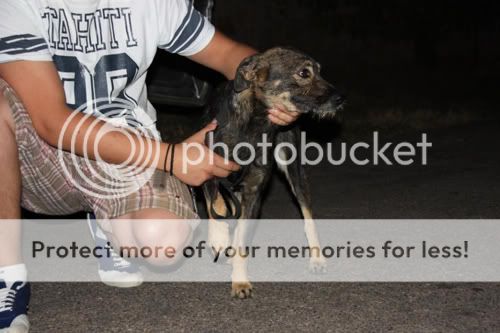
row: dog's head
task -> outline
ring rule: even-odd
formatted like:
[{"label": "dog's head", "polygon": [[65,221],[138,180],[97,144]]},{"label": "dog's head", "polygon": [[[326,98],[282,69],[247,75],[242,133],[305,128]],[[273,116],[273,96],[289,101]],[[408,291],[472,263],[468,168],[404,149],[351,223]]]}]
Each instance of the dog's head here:
[{"label": "dog's head", "polygon": [[292,112],[309,113],[319,117],[333,117],[344,105],[344,97],[336,90],[334,86],[322,78],[320,74],[320,64],[307,55],[293,49],[277,47],[245,59],[238,68],[237,75],[234,81],[234,89],[236,93],[242,93],[246,91],[250,91],[269,108],[282,105]]}]

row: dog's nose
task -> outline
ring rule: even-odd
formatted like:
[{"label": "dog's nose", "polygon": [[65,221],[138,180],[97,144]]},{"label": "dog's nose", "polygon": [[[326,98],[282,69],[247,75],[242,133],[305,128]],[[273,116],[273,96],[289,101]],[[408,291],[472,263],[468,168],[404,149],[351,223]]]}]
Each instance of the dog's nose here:
[{"label": "dog's nose", "polygon": [[334,99],[337,106],[338,106],[342,105],[345,101],[346,99],[344,95],[336,95]]}]

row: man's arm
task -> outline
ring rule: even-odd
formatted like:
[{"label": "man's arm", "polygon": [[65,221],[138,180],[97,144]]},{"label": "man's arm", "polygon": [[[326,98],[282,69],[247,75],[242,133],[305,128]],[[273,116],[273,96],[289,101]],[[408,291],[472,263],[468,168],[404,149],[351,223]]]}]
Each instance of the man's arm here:
[{"label": "man's arm", "polygon": [[[56,69],[52,62],[19,61],[0,64],[0,76],[10,84],[19,96],[31,118],[34,127],[40,137],[52,146],[57,146],[62,129],[70,116],[75,111],[66,106],[63,87]],[[132,159],[129,158],[134,150],[133,146],[140,147],[142,141],[143,147],[147,147],[147,139],[142,137],[129,136],[117,131],[112,131],[101,138],[95,152],[94,145],[98,132],[105,126],[112,126],[93,117],[86,117],[81,113],[76,113],[68,125],[62,145],[64,150],[71,150],[72,146],[71,138],[79,125],[74,144],[75,153],[81,156],[86,152],[93,160],[97,155],[106,162],[114,164],[121,164],[127,161],[131,161],[130,165],[139,165],[143,164],[163,170],[163,163],[168,144],[161,143],[157,152],[155,145],[152,146],[153,151],[146,153],[138,151]],[[199,165],[193,166],[185,175],[177,171],[176,175],[183,181],[191,185],[199,185],[213,176],[226,177],[232,171],[238,170],[238,166],[233,163],[225,164],[223,158],[216,156],[214,160],[214,165],[210,165],[207,151],[205,158]],[[180,165],[182,155],[180,149],[176,155],[176,165]],[[190,140],[201,141],[203,136],[199,134]],[[154,165],[152,156],[160,156],[158,163]],[[204,131],[212,130],[216,127],[210,124]],[[84,142],[86,137],[89,142]]]},{"label": "man's arm", "polygon": [[[214,37],[205,49],[194,55],[189,57],[192,60],[203,65],[219,72],[224,75],[227,79],[231,80],[235,77],[239,64],[246,58],[256,53],[256,50],[244,44],[232,40],[216,30]],[[289,112],[281,105],[274,105],[273,109],[269,110],[269,118],[273,123],[284,126],[288,125],[294,122],[300,115],[296,112]]]},{"label": "man's arm", "polygon": [[200,64],[210,68],[224,75],[229,80],[234,80],[238,65],[246,58],[257,53],[256,50],[244,44],[239,43],[227,37],[221,33],[216,31],[214,36],[206,48],[194,55],[188,58]]}]

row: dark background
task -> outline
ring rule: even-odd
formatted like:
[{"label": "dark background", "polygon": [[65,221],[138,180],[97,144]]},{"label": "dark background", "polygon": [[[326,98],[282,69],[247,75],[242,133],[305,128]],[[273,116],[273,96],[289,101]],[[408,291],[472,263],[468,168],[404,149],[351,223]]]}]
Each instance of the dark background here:
[{"label": "dark background", "polygon": [[410,111],[426,109],[463,112],[472,108],[477,112],[494,107],[498,93],[498,75],[500,67],[500,5],[494,1],[472,1],[450,0],[428,1],[392,0],[379,1],[373,0],[265,0],[243,1],[216,1],[215,25],[229,36],[262,50],[278,45],[290,45],[305,51],[322,63],[325,76],[348,93],[352,111],[366,112],[381,108],[399,108]]}]

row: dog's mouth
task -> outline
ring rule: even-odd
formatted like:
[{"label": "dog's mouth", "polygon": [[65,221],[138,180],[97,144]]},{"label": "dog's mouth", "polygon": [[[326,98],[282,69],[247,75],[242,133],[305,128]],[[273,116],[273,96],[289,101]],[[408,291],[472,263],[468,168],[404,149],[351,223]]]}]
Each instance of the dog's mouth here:
[{"label": "dog's mouth", "polygon": [[346,102],[344,97],[334,96],[329,98],[328,98],[326,102],[314,106],[308,109],[305,113],[309,114],[315,118],[320,119],[332,119],[336,117],[338,113],[344,110]]},{"label": "dog's mouth", "polygon": [[331,93],[318,96],[304,95],[293,95],[287,91],[277,94],[275,93],[268,95],[261,93],[258,97],[270,108],[277,106],[281,106],[292,112],[297,112],[301,114],[309,114],[316,118],[334,118],[338,112],[343,110],[345,105],[345,98],[335,91]]},{"label": "dog's mouth", "polygon": [[341,107],[337,107],[331,104],[331,103],[327,103],[313,109],[310,113],[314,118],[321,119],[330,119],[334,118],[337,114],[337,112],[341,110],[342,106]]}]

